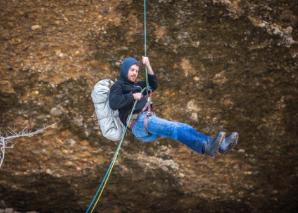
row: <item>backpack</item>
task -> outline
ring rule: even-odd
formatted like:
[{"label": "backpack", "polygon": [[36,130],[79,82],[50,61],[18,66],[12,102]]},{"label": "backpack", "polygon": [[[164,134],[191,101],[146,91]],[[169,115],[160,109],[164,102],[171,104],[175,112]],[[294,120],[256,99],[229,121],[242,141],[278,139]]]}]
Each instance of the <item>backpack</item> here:
[{"label": "backpack", "polygon": [[119,113],[118,110],[112,110],[109,105],[109,95],[110,89],[114,83],[112,80],[108,79],[103,79],[105,80],[101,80],[96,83],[91,94],[92,100],[94,104],[96,114],[101,131],[103,136],[110,140],[115,141],[120,141],[121,139],[124,127],[119,117]]}]

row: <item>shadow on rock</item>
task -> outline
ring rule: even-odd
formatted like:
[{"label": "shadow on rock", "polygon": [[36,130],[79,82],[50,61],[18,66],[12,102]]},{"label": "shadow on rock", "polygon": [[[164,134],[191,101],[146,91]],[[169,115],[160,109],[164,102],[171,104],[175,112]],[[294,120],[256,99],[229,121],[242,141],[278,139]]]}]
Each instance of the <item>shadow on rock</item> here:
[{"label": "shadow on rock", "polygon": [[0,194],[0,199],[4,200],[6,207],[12,207],[19,211],[32,211],[32,210],[40,212],[83,212],[84,210],[77,204],[80,198],[76,194],[70,183],[66,180],[60,179],[44,173],[39,174],[34,174],[26,176],[19,176],[11,177],[15,184],[8,183],[0,185],[1,196]]}]

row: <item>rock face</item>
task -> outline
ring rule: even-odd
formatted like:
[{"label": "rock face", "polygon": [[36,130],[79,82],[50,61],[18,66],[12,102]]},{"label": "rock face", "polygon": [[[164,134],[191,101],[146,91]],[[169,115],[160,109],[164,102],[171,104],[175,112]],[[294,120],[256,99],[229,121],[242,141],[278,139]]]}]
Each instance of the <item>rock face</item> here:
[{"label": "rock face", "polygon": [[[160,0],[148,2],[148,52],[153,67],[158,76],[160,85],[154,96],[156,113],[162,117],[189,123],[204,133],[214,135],[220,130],[240,132],[240,143],[232,152],[212,158],[194,153],[178,142],[162,139],[150,144],[141,144],[128,133],[106,190],[97,212],[289,212],[297,209],[298,197],[297,129],[298,65],[298,5],[293,1],[213,0],[191,1]],[[86,1],[80,0],[58,1],[8,1],[0,0],[0,108],[1,114],[0,129],[2,136],[11,128],[19,130],[24,128],[35,129],[55,122],[58,126],[31,138],[21,138],[14,142],[14,147],[6,150],[6,156],[0,172],[0,212],[83,212],[92,198],[109,164],[117,144],[104,139],[99,132],[90,95],[93,86],[97,80],[105,78],[117,79],[120,61],[124,56],[134,56],[140,59],[143,52],[143,1]]]}]

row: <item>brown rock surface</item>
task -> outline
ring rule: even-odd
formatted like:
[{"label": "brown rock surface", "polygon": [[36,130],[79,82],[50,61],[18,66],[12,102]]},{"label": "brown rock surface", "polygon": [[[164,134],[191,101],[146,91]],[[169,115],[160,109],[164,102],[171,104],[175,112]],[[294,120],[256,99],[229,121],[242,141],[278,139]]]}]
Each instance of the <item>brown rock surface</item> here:
[{"label": "brown rock surface", "polygon": [[[290,212],[297,208],[298,196],[297,122],[298,118],[298,79],[297,75],[298,33],[297,21],[298,7],[295,1],[210,0],[196,1],[159,0],[148,2],[148,51],[152,65],[159,78],[160,85],[154,96],[157,114],[163,117],[189,123],[205,133],[215,135],[218,130],[239,131],[240,135],[239,145],[232,152],[212,158],[196,154],[177,142],[162,139],[150,144],[142,144],[128,134],[110,181],[97,212]],[[0,172],[0,212],[83,212],[91,200],[107,168],[117,144],[104,139],[99,132],[90,95],[93,86],[99,79],[108,78],[114,79],[118,77],[119,60],[126,56],[134,56],[140,58],[143,53],[143,1],[90,0],[46,1],[33,0],[11,1],[0,0],[0,106],[1,116],[0,129],[3,134],[10,127],[21,130],[25,128],[38,129],[44,125],[58,122],[57,127],[30,138],[16,139],[14,148],[6,150],[6,157]]]}]

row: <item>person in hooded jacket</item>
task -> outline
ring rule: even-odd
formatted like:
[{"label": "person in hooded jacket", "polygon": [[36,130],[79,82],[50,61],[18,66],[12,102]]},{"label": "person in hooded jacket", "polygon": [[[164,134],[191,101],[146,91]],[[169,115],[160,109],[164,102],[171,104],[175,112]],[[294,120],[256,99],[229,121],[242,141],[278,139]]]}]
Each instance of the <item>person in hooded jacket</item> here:
[{"label": "person in hooded jacket", "polygon": [[[110,109],[119,110],[119,116],[122,123],[130,129],[135,137],[140,141],[145,142],[152,142],[161,137],[169,138],[179,141],[198,153],[214,156],[218,151],[224,153],[237,143],[238,137],[238,133],[233,131],[229,137],[225,137],[225,132],[220,131],[215,138],[211,137],[198,131],[190,125],[184,123],[172,121],[160,118],[154,113],[151,112],[148,100],[147,91],[141,92],[142,89],[146,87],[146,81],[137,81],[139,71],[141,63],[131,56],[123,60],[120,67],[120,77],[110,89],[109,100]],[[151,93],[152,92],[157,89],[157,79],[150,64],[149,58],[142,56],[142,63],[147,67],[148,73],[148,81]],[[136,99],[137,101],[131,121],[128,124],[127,120]]]}]

